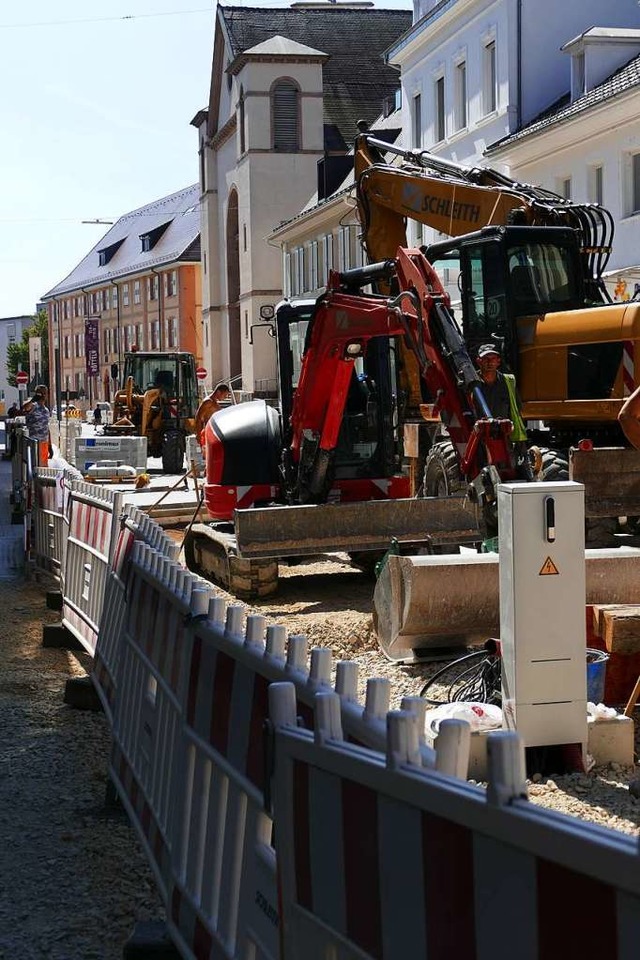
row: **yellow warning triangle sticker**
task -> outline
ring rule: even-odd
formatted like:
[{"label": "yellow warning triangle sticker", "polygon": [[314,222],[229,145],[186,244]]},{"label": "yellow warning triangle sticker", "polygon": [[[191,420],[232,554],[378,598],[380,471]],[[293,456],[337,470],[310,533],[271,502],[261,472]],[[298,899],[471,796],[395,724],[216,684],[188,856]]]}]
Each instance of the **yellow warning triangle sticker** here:
[{"label": "yellow warning triangle sticker", "polygon": [[551,558],[547,557],[542,567],[539,572],[539,576],[559,575],[559,571]]}]

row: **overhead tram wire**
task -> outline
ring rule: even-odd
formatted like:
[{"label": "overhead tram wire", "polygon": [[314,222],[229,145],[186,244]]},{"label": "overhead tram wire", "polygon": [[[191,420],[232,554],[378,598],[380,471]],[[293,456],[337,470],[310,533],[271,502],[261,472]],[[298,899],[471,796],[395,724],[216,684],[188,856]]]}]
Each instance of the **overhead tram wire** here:
[{"label": "overhead tram wire", "polygon": [[170,16],[186,15],[212,12],[212,7],[206,8],[197,8],[189,10],[177,10],[146,14],[134,14],[106,17],[33,22],[11,23],[0,23],[0,29],[61,26],[83,24],[125,21],[129,21]]}]

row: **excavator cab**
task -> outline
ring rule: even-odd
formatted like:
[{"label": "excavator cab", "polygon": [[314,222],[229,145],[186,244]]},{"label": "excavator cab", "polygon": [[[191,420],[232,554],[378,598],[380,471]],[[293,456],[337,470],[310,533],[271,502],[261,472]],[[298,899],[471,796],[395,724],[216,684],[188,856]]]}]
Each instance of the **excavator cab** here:
[{"label": "excavator cab", "polygon": [[449,277],[449,282],[457,287],[457,315],[467,345],[472,356],[480,344],[493,340],[502,347],[503,356],[512,370],[518,372],[522,350],[532,343],[536,325],[542,315],[587,307],[580,253],[575,232],[567,228],[512,227],[488,227],[471,234],[424,248],[425,255],[440,274]]},{"label": "excavator cab", "polygon": [[[401,468],[398,417],[399,388],[397,374],[396,344],[394,338],[378,337],[369,342],[363,355],[354,363],[335,453],[333,477],[336,481],[387,477],[398,473]],[[278,305],[275,317],[278,366],[278,380],[284,450],[289,450],[292,440],[291,418],[295,392],[298,386],[303,358],[310,344],[317,307],[316,300],[287,300]],[[318,396],[323,394],[322,386],[318,385]],[[309,402],[313,404],[315,399],[310,395]]]}]

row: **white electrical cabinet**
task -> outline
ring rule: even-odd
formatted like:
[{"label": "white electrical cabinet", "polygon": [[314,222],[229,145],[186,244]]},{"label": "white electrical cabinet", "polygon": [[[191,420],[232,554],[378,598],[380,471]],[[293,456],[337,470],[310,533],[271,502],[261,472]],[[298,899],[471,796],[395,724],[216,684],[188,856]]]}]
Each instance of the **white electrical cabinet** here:
[{"label": "white electrical cabinet", "polygon": [[567,481],[552,483],[505,483],[498,487],[500,609],[502,664],[503,727],[518,730],[527,746],[581,743],[585,749],[587,736],[584,516],[584,485]]}]

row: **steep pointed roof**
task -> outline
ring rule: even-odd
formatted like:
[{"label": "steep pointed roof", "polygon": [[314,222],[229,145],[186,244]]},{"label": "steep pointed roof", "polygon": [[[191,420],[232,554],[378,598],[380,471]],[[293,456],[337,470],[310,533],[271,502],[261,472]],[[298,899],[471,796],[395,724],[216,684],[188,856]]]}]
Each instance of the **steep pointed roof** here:
[{"label": "steep pointed roof", "polygon": [[316,50],[304,44],[299,43],[288,38],[276,35],[263,42],[252,47],[244,52],[244,56],[251,55],[264,55],[312,57],[323,57],[327,55],[322,51]]}]

